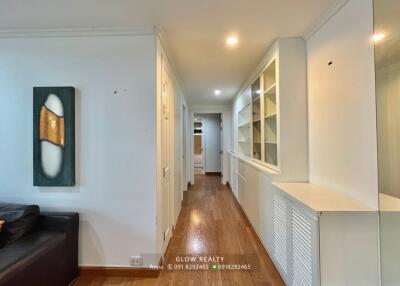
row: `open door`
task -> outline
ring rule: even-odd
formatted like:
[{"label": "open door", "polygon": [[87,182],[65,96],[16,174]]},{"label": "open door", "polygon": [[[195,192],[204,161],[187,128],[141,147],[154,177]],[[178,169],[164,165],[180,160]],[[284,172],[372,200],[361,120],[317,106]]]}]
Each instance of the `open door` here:
[{"label": "open door", "polygon": [[170,106],[171,96],[170,92],[172,83],[168,74],[164,69],[163,73],[162,90],[162,132],[161,152],[162,156],[161,160],[162,168],[162,192],[161,196],[162,212],[162,219],[161,217],[163,236],[163,251],[165,251],[172,234],[172,215],[171,215],[173,208],[171,205],[172,195],[171,172],[171,137]]},{"label": "open door", "polygon": [[194,134],[193,132],[194,139],[193,137],[194,145],[194,152],[193,156],[194,160],[194,173],[197,174],[204,174],[205,170],[204,153],[204,137],[203,122],[201,118],[196,118],[194,124]]}]

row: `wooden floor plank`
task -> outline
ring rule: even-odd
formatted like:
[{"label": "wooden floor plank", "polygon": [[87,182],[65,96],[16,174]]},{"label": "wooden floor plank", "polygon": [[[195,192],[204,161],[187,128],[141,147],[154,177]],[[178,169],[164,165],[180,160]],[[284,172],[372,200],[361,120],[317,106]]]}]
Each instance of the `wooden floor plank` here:
[{"label": "wooden floor plank", "polygon": [[254,270],[202,270],[172,271],[164,269],[161,273],[159,278],[146,279],[99,277],[79,277],[73,286],[145,286],[149,285],[166,286],[184,286],[191,285],[195,286],[208,285],[222,286],[227,285],[249,285],[278,286],[284,285],[283,281],[248,221],[240,209],[231,191],[225,186],[221,184],[221,177],[216,176],[196,175],[196,183],[185,193],[182,209],[166,255],[166,264],[175,264],[177,256],[192,255],[224,256],[228,263],[249,263]]}]

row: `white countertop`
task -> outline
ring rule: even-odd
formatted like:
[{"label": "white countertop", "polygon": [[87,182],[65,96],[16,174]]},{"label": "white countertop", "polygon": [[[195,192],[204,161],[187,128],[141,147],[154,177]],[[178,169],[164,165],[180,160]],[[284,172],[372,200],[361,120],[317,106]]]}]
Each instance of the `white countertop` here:
[{"label": "white countertop", "polygon": [[258,163],[250,158],[239,154],[232,151],[229,152],[229,154],[250,165],[259,170],[269,175],[277,175],[281,174],[277,171],[266,166],[262,164]]},{"label": "white countertop", "polygon": [[386,194],[380,193],[379,196],[379,207],[380,211],[385,212],[400,212],[400,199],[396,197],[391,196]]},{"label": "white countertop", "polygon": [[349,197],[338,192],[331,191],[310,183],[274,183],[273,185],[280,190],[307,207],[316,212],[371,212],[375,210]]}]

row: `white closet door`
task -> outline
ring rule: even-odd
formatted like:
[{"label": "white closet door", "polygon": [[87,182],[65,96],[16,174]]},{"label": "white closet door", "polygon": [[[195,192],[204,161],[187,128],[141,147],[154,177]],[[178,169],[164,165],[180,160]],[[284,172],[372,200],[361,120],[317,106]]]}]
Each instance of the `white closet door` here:
[{"label": "white closet door", "polygon": [[246,196],[246,180],[244,176],[242,176],[238,171],[237,176],[238,194],[238,199],[243,208],[246,209],[246,204],[245,200]]},{"label": "white closet door", "polygon": [[288,269],[288,243],[287,245],[288,237],[288,232],[289,228],[287,216],[288,206],[286,200],[280,196],[274,193],[273,198],[273,242],[274,252],[273,256],[278,264],[278,266],[282,272],[282,276],[287,277]]},{"label": "white closet door", "polygon": [[287,285],[296,286],[320,286],[319,260],[318,218],[319,217],[278,193],[274,193],[273,198],[273,259],[282,277]]}]

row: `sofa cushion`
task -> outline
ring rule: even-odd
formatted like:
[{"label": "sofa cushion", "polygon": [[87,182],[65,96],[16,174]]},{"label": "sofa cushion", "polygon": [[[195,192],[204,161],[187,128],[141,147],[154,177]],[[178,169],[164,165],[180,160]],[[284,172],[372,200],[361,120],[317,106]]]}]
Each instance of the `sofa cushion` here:
[{"label": "sofa cushion", "polygon": [[27,234],[32,230],[35,225],[40,213],[39,207],[35,205],[24,205],[4,203],[0,203],[0,220],[4,221],[0,235],[0,248],[7,244],[14,242]]},{"label": "sofa cushion", "polygon": [[[6,246],[0,250],[0,285],[14,285],[7,282],[15,276],[22,277],[29,277],[29,272],[39,272],[34,268],[37,266],[42,266],[49,269],[53,266],[56,268],[61,266],[63,262],[62,252],[65,248],[66,242],[66,234],[62,232],[46,231],[39,231],[28,235],[20,239],[14,243]],[[44,272],[39,275],[45,275],[45,270]],[[37,285],[32,282],[30,285]],[[19,285],[29,285],[25,283]],[[33,276],[37,274],[31,273]]]}]

